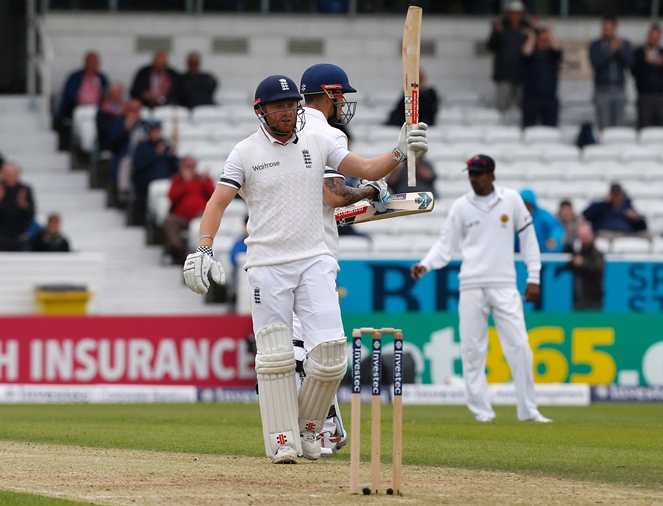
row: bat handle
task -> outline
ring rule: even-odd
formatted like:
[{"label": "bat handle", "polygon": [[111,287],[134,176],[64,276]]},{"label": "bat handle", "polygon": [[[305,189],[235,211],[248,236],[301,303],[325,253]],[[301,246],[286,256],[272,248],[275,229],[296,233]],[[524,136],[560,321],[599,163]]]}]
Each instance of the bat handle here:
[{"label": "bat handle", "polygon": [[[416,156],[414,151],[410,149],[407,149],[407,167],[408,183],[408,187],[416,187]],[[407,130],[408,135],[413,125],[407,125]]]}]

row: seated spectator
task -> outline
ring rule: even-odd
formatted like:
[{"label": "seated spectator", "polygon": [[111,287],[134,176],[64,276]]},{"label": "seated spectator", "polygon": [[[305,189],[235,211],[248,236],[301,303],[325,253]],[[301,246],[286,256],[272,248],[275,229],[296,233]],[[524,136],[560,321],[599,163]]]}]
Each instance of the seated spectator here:
[{"label": "seated spectator", "polygon": [[66,81],[54,116],[53,125],[60,135],[60,150],[68,150],[73,112],[77,105],[98,105],[104,95],[108,84],[108,80],[105,74],[100,71],[100,59],[98,53],[91,51],[85,55],[83,68],[70,74]]},{"label": "seated spectator", "polygon": [[558,77],[562,57],[561,44],[554,34],[551,27],[528,28],[528,37],[522,49],[523,59],[522,65],[523,75],[523,101],[522,124],[523,128],[539,124],[547,126],[558,126],[559,102],[557,95]]},{"label": "seated spectator", "polygon": [[96,117],[97,139],[99,150],[102,151],[110,150],[110,139],[112,131],[116,122],[122,122],[126,111],[125,107],[126,103],[124,96],[124,88],[122,84],[118,83],[114,83],[109,86],[107,91],[99,106]]},{"label": "seated spectator", "polygon": [[12,162],[5,162],[0,171],[0,251],[29,251],[30,247],[29,231],[35,216],[35,206],[31,187],[20,182],[20,169],[18,165]]},{"label": "seated spectator", "polygon": [[214,104],[214,95],[218,83],[217,78],[210,73],[201,71],[201,58],[198,52],[193,52],[188,55],[187,62],[187,71],[180,76],[180,105],[191,108],[201,105],[210,105]]},{"label": "seated spectator", "polygon": [[166,250],[171,256],[175,264],[183,264],[187,254],[186,244],[181,234],[188,229],[189,222],[202,214],[208,201],[215,189],[215,182],[206,174],[197,172],[195,159],[187,156],[180,160],[178,173],[173,177],[168,196],[172,204],[170,212],[163,224],[164,233],[166,240]]},{"label": "seated spectator", "polygon": [[178,103],[179,93],[179,76],[178,72],[168,66],[168,57],[166,51],[157,51],[154,55],[152,64],[146,66],[139,69],[134,78],[130,93],[131,97],[140,100],[143,105],[151,108],[159,105],[174,104]]},{"label": "seated spectator", "polygon": [[599,236],[610,238],[625,235],[640,235],[648,238],[646,219],[634,209],[631,201],[619,183],[612,183],[609,192],[602,200],[591,203],[583,213],[584,218],[590,222],[595,233]]},{"label": "seated spectator", "polygon": [[152,121],[147,124],[148,137],[136,146],[133,156],[132,182],[134,195],[133,208],[134,214],[131,221],[137,225],[144,225],[146,216],[148,187],[150,182],[160,179],[170,179],[178,170],[178,161],[173,148],[162,135],[161,121]]},{"label": "seated spectator", "polygon": [[637,96],[638,128],[653,126],[663,126],[663,48],[660,47],[661,31],[660,25],[655,24],[650,27],[645,45],[636,49],[634,53],[632,72],[636,84]]},{"label": "seated spectator", "polygon": [[[434,126],[438,110],[441,104],[436,90],[432,87],[428,86],[424,70],[420,68],[419,81],[419,121],[427,123],[430,126]],[[402,93],[400,98],[390,113],[385,125],[391,125],[401,127],[405,121],[405,106],[404,97]]]},{"label": "seated spectator", "polygon": [[61,219],[58,214],[53,213],[48,216],[46,225],[32,240],[32,251],[39,252],[70,252],[70,246],[67,238],[63,236],[60,230]]},{"label": "seated spectator", "polygon": [[[527,188],[520,191],[521,197],[532,216],[532,221],[536,234],[540,249],[542,253],[557,253],[562,251],[562,239],[564,235],[564,229],[562,225],[556,217],[548,211],[538,206],[536,196],[532,190]],[[519,245],[516,250],[519,251]]]},{"label": "seated spectator", "polygon": [[559,204],[557,215],[558,219],[564,228],[564,235],[562,241],[562,251],[569,253],[573,251],[574,244],[577,237],[577,229],[579,221],[580,221],[576,215],[570,200],[562,200]]},{"label": "seated spectator", "polygon": [[389,190],[393,194],[398,193],[417,192],[421,191],[430,192],[435,196],[435,182],[437,178],[434,168],[430,161],[424,157],[416,159],[416,187],[408,187],[407,162],[400,164],[387,176],[386,180]]},{"label": "seated spectator", "polygon": [[604,293],[603,286],[603,280],[605,265],[604,255],[596,247],[594,241],[594,233],[589,223],[579,223],[577,230],[579,244],[573,251],[572,259],[566,264],[565,268],[574,272],[574,286],[573,309],[578,310],[602,310]]}]

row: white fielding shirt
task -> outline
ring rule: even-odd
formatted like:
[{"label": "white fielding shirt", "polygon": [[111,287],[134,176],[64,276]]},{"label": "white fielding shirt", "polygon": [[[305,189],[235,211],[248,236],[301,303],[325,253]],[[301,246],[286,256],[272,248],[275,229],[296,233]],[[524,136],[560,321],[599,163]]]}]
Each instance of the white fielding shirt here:
[{"label": "white fielding shirt", "polygon": [[322,255],[333,255],[327,243],[324,230],[322,182],[327,166],[336,169],[349,152],[331,138],[318,132],[303,130],[285,143],[276,139],[261,125],[259,130],[235,146],[226,161],[218,183],[238,189],[246,202],[250,217],[247,226],[247,258],[244,268],[262,265],[272,265],[286,263]]},{"label": "white fielding shirt", "polygon": [[481,198],[471,191],[456,200],[452,205],[442,228],[439,238],[420,263],[428,270],[439,269],[446,266],[460,247],[462,261],[459,275],[460,289],[487,287],[516,286],[515,255],[515,233],[519,234],[522,255],[528,271],[527,283],[540,284],[541,259],[539,245],[536,238],[531,216],[519,194],[515,191],[495,184],[493,194]]}]

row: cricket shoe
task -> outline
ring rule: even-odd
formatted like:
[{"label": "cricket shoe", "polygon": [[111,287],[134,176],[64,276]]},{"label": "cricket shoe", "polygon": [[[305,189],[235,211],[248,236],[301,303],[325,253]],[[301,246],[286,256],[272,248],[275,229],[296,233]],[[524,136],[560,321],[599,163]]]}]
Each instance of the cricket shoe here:
[{"label": "cricket shoe", "polygon": [[536,415],[525,421],[530,421],[538,423],[551,423],[554,421],[544,416],[539,413],[536,414]]},{"label": "cricket shoe", "polygon": [[297,454],[296,450],[289,445],[282,445],[271,458],[272,462],[276,464],[297,464]]},{"label": "cricket shoe", "polygon": [[304,457],[310,460],[318,460],[321,455],[321,436],[313,431],[305,431],[301,433],[301,438],[302,452]]},{"label": "cricket shoe", "polygon": [[333,455],[344,445],[347,440],[345,436],[345,440],[342,445],[343,436],[324,431],[320,434],[321,440],[321,457],[328,457]]},{"label": "cricket shoe", "polygon": [[475,417],[477,421],[484,423],[491,422],[493,421],[495,417],[493,416],[483,415],[479,415]]}]

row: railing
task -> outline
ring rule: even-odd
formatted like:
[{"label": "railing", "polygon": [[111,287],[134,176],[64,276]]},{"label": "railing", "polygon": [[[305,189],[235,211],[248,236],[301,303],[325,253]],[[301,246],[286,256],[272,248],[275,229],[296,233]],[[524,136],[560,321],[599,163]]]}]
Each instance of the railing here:
[{"label": "railing", "polygon": [[27,23],[27,55],[28,59],[27,74],[27,89],[30,100],[30,107],[34,109],[40,108],[45,117],[50,117],[50,102],[52,93],[51,66],[54,59],[54,52],[46,29],[44,17],[38,14],[35,0],[28,0],[26,9]]}]

